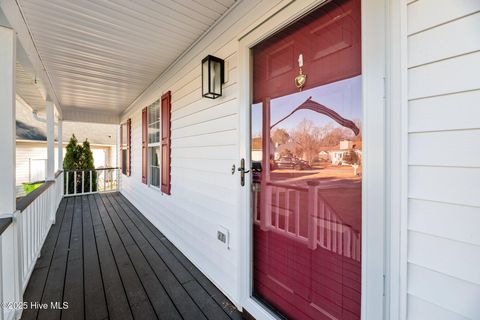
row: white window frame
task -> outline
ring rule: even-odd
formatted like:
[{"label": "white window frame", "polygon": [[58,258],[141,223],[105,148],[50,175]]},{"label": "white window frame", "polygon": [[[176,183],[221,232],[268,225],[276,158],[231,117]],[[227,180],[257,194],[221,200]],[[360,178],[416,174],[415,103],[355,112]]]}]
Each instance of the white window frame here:
[{"label": "white window frame", "polygon": [[[162,129],[161,116],[161,107],[160,98],[151,104],[147,108],[147,138],[146,136],[147,142],[147,185],[152,188],[159,191],[161,190],[161,178],[162,156],[159,157],[159,164],[158,168],[159,174],[158,178],[159,183],[158,187],[152,184],[152,167],[151,161],[153,148],[159,147],[161,151],[161,139],[160,134]],[[149,136],[150,125],[157,123],[158,121],[159,127],[159,142],[150,143],[149,139],[150,135]],[[159,117],[155,122],[150,123],[150,107],[155,104],[157,104]]]},{"label": "white window frame", "polygon": [[[386,202],[385,185],[385,153],[386,147],[385,138],[387,131],[385,124],[385,100],[386,52],[385,34],[386,26],[386,3],[382,0],[362,0],[362,95],[363,125],[363,160],[364,164],[362,202],[362,282],[361,319],[376,320],[384,319],[385,307],[385,247],[385,206]],[[250,110],[252,102],[252,63],[251,48],[259,43],[326,2],[325,0],[291,1],[276,12],[271,12],[264,21],[246,31],[239,38],[239,66],[240,108],[240,157],[251,163],[250,144]],[[245,186],[238,191],[241,195],[239,207],[240,242],[239,259],[241,263],[240,277],[241,281],[240,296],[242,306],[257,319],[275,319],[279,318],[251,295],[253,286],[252,257],[252,243],[251,198],[250,191],[251,177],[247,174]]]}]

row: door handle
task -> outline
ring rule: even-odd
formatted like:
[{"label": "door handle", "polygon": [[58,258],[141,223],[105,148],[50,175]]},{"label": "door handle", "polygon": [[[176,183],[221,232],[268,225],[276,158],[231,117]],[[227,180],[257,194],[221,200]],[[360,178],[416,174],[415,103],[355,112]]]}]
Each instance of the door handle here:
[{"label": "door handle", "polygon": [[245,159],[242,158],[240,162],[240,167],[239,165],[238,170],[240,173],[240,182],[241,186],[244,186],[245,184],[245,174],[250,172],[250,170],[245,170]]}]

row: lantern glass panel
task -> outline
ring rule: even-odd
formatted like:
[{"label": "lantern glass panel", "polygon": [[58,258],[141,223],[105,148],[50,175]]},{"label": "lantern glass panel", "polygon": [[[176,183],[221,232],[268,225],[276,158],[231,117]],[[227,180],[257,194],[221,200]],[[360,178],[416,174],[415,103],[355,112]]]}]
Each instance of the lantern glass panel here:
[{"label": "lantern glass panel", "polygon": [[203,83],[202,88],[202,95],[204,96],[208,94],[209,92],[209,59],[205,59],[202,64],[202,79]]},{"label": "lantern glass panel", "polygon": [[215,95],[220,95],[222,94],[221,90],[222,86],[221,79],[222,81],[221,68],[221,63],[218,61],[213,60],[212,62],[211,60],[211,92]]}]

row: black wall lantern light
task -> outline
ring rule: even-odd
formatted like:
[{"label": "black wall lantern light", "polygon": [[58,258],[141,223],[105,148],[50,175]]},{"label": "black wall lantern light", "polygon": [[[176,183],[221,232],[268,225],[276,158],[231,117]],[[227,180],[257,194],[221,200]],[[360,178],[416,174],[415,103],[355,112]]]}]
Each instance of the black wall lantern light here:
[{"label": "black wall lantern light", "polygon": [[224,60],[210,55],[209,55],[202,60],[202,96],[211,99],[215,99],[222,96],[222,86],[224,82]]}]

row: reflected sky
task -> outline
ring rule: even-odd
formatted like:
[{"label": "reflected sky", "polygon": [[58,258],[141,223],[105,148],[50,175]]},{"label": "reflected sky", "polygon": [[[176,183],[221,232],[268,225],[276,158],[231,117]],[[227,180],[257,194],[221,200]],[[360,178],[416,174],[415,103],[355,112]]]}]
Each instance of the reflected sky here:
[{"label": "reflected sky", "polygon": [[[274,99],[271,100],[271,123],[273,124],[288,114],[311,96],[313,100],[335,111],[345,118],[355,121],[361,119],[361,75],[351,78],[339,81]],[[319,127],[332,123],[335,128],[341,126],[325,115],[309,110],[299,110],[276,126],[278,128],[283,128],[289,131],[295,128],[299,122],[306,118],[311,120]],[[261,102],[252,106],[252,119],[262,119],[262,114]],[[252,120],[252,136],[259,136],[261,133],[261,121]]]}]

